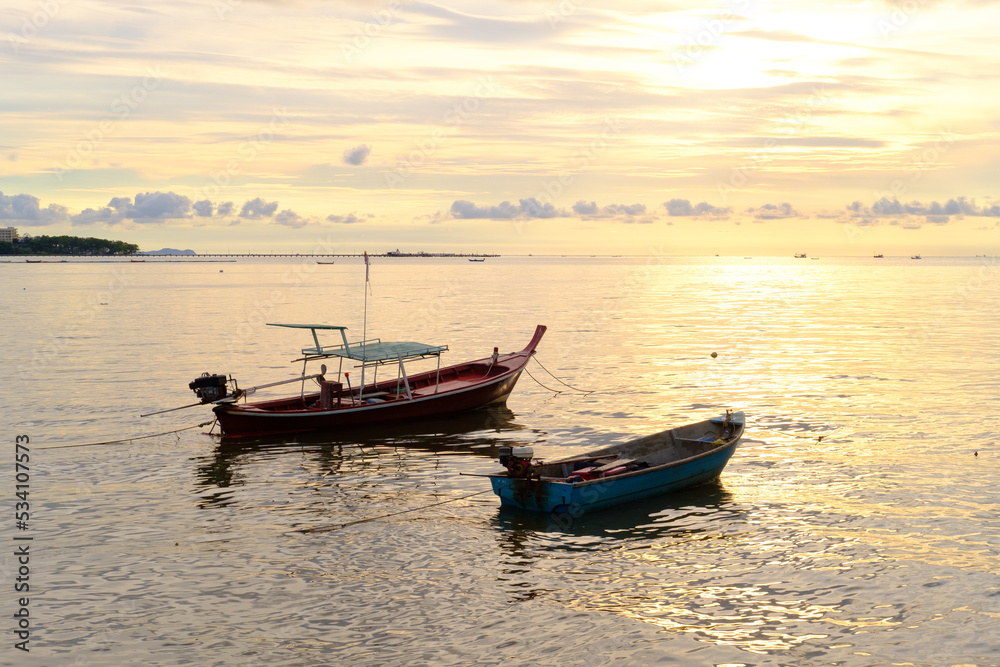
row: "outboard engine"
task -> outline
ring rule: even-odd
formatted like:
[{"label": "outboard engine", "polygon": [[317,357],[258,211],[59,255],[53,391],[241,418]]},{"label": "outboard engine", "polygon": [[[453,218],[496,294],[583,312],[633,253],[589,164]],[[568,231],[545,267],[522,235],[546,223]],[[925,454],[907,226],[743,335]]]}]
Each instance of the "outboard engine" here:
[{"label": "outboard engine", "polygon": [[189,384],[189,388],[194,391],[202,403],[208,403],[222,399],[228,395],[227,376],[219,374],[212,374],[205,372]]},{"label": "outboard engine", "polygon": [[531,462],[533,455],[533,448],[530,446],[516,446],[512,447],[499,447],[499,463],[506,468],[510,477],[515,478],[529,478],[531,471]]}]

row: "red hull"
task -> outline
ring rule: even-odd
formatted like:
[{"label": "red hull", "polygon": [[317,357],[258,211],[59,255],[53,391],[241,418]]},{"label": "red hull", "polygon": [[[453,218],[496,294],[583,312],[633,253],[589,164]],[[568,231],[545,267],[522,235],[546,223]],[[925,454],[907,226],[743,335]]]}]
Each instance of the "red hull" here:
[{"label": "red hull", "polygon": [[394,379],[365,387],[364,396],[379,394],[382,402],[371,404],[358,404],[346,396],[340,408],[326,409],[316,407],[319,397],[318,393],[257,403],[217,405],[214,409],[225,436],[240,437],[274,435],[346,428],[447,416],[469,411],[506,400],[546,330],[544,326],[539,325],[527,347],[522,351],[499,356],[494,364],[487,358],[440,369],[440,384],[437,370],[409,376],[412,398],[395,392],[399,383]]}]

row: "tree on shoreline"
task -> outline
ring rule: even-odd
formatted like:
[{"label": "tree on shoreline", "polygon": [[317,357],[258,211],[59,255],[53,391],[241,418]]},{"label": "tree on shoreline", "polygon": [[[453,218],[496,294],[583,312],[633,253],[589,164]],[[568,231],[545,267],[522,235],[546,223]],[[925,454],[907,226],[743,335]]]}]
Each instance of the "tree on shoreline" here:
[{"label": "tree on shoreline", "polygon": [[79,256],[109,256],[132,255],[139,251],[139,245],[124,242],[87,237],[63,236],[25,236],[12,243],[6,242],[0,242],[0,255],[44,255]]}]

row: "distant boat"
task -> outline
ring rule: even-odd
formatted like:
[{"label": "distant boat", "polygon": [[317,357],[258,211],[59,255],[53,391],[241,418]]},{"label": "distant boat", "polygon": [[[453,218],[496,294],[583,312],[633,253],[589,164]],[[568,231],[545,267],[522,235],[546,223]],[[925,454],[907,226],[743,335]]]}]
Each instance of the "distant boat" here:
[{"label": "distant boat", "polygon": [[795,258],[806,258],[808,254],[804,253],[796,253],[795,256]]},{"label": "distant boat", "polygon": [[500,462],[507,470],[489,475],[494,493],[500,497],[501,505],[534,511],[582,513],[680,490],[718,477],[734,452],[744,432],[745,416],[741,411],[727,414],[572,457],[544,463],[533,458],[533,448],[529,446],[501,447]]},{"label": "distant boat", "polygon": [[873,257],[876,258],[883,258],[884,256],[884,255],[880,253],[878,254],[874,254]]},{"label": "distant boat", "polygon": [[317,264],[331,265],[336,263],[333,261],[317,261]]},{"label": "distant boat", "polygon": [[469,258],[469,261],[472,262],[485,262],[485,258]]},{"label": "distant boat", "polygon": [[911,259],[916,259],[918,260],[923,258],[918,254],[916,255],[911,256]]}]

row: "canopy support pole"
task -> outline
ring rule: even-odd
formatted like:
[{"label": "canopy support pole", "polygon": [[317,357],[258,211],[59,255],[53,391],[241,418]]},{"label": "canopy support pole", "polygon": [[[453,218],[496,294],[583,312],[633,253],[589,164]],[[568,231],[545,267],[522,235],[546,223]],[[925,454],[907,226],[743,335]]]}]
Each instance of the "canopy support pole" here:
[{"label": "canopy support pole", "polygon": [[405,366],[401,355],[397,351],[397,356],[400,370],[403,379],[407,394],[408,399],[412,400],[412,394],[409,382],[408,381],[408,377],[405,370]]}]

